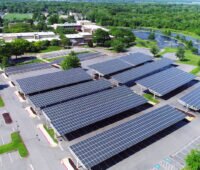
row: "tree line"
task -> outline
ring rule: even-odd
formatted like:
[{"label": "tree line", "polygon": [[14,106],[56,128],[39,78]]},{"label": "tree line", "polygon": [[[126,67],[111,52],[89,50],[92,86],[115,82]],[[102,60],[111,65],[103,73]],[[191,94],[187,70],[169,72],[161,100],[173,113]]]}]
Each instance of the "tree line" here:
[{"label": "tree line", "polygon": [[[106,26],[119,26],[135,28],[140,27],[168,28],[178,30],[182,30],[192,32],[200,35],[200,6],[196,5],[192,5],[158,4],[129,4],[115,3],[111,4],[97,3],[87,3],[53,2],[9,2],[0,2],[0,11],[4,12],[33,13],[33,21],[38,17],[39,21],[44,23],[44,13],[48,13],[49,16],[52,16],[56,14],[67,14],[71,11],[83,14],[83,18],[96,22],[101,25]],[[58,22],[58,19],[56,15],[55,17],[50,19],[50,22],[54,21]],[[74,21],[72,17],[69,21]],[[0,19],[0,23],[2,22]]]}]

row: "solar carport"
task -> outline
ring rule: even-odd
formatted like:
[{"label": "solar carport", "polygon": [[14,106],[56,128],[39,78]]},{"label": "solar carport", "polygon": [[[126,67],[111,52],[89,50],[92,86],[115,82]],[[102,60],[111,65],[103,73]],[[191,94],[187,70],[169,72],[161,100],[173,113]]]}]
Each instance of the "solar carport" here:
[{"label": "solar carport", "polygon": [[197,88],[191,92],[187,94],[181,98],[180,97],[179,102],[188,108],[192,109],[196,111],[200,110],[200,87]]},{"label": "solar carport", "polygon": [[19,91],[25,94],[26,95],[30,95],[46,91],[55,89],[56,88],[64,87],[67,86],[72,85],[83,82],[90,81],[91,79],[91,78],[83,69],[79,68],[74,68],[76,69],[71,69],[67,71],[61,71],[53,73],[46,74],[33,77],[26,78],[22,79],[19,79],[16,81],[18,85]]},{"label": "solar carport", "polygon": [[138,81],[136,83],[142,87],[149,90],[149,91],[155,95],[159,96],[163,96],[184,85],[188,83],[194,79],[195,77],[194,75],[187,73],[179,69],[175,68],[170,68],[166,70],[165,70],[153,75]]},{"label": "solar carport", "polygon": [[91,68],[100,75],[102,76],[106,76],[114,74],[121,71],[126,70],[134,66],[132,66],[132,65],[119,59],[114,59],[110,60],[103,62],[95,64],[88,66]]},{"label": "solar carport", "polygon": [[29,99],[32,104],[37,108],[43,109],[43,108],[47,107],[74,99],[98,92],[108,89],[109,89],[113,86],[112,85],[109,81],[105,80],[101,79],[103,80],[88,81],[90,82],[81,83],[73,86],[61,88],[56,90],[50,91],[44,93],[40,93],[35,95],[29,96]]},{"label": "solar carport", "polygon": [[94,94],[84,97],[79,98],[75,100],[70,101],[50,107],[44,108],[43,112],[49,120],[58,134],[58,135],[63,136],[90,125],[103,120],[140,106],[148,102],[144,98],[134,93],[128,88],[124,86],[120,86],[115,88]]},{"label": "solar carport", "polygon": [[130,54],[126,56],[120,57],[121,60],[130,64],[134,66],[137,66],[153,60],[153,58],[149,55],[142,53],[136,52],[138,53],[130,53]]},{"label": "solar carport", "polygon": [[177,123],[185,118],[185,114],[181,112],[170,106],[166,105],[153,111],[143,115],[137,118],[122,124],[116,127],[104,132],[92,137],[80,142],[69,147],[71,152],[77,160],[77,162],[81,165],[86,169],[91,169],[97,165],[112,157],[129,148],[135,145],[173,125]]},{"label": "solar carport", "polygon": [[166,59],[165,58],[154,62],[146,64],[136,68],[131,69],[115,75],[112,78],[120,84],[124,84],[130,86],[134,84],[135,82],[136,81],[140,79],[145,77],[162,70],[166,68],[171,66],[173,64],[172,60]]},{"label": "solar carport", "polygon": [[5,74],[9,76],[11,75],[23,73],[42,69],[47,69],[52,67],[51,64],[52,63],[34,63],[32,64],[27,64],[19,66],[14,66],[5,68]]}]

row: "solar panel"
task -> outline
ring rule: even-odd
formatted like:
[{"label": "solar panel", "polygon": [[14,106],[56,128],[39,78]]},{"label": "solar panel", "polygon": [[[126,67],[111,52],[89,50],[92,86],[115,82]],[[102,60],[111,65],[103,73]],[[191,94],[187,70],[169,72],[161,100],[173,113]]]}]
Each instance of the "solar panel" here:
[{"label": "solar panel", "polygon": [[38,108],[42,108],[56,104],[66,101],[70,100],[97,92],[98,92],[111,88],[111,86],[112,86],[110,82],[105,80],[99,80],[95,81],[91,81],[72,86],[59,89],[43,93],[36,94],[29,97],[30,101]]},{"label": "solar panel", "polygon": [[137,118],[122,124],[116,127],[111,129],[92,137],[82,141],[69,147],[71,152],[72,152],[85,168],[89,169],[125,150],[131,147],[161,131],[171,126],[184,119],[185,115],[181,112],[167,105],[157,109],[153,111],[143,115]]},{"label": "solar panel", "polygon": [[200,110],[200,87],[197,88],[191,92],[187,94],[180,99],[180,102],[184,105],[191,108],[192,109],[196,110]]},{"label": "solar panel", "polygon": [[98,57],[100,57],[102,54],[99,52],[92,52],[88,53],[82,53],[77,55],[77,57],[81,60],[79,61],[83,61],[91,59]]},{"label": "solar panel", "polygon": [[115,73],[120,71],[125,70],[132,67],[133,66],[127,63],[122,61],[123,60],[118,59],[114,59],[112,60],[106,61],[101,63],[93,64],[95,65],[90,65],[89,67],[95,70],[99,73],[105,76],[106,75],[114,74]]},{"label": "solar panel", "polygon": [[84,70],[80,68],[75,68],[77,69],[71,69],[67,71],[60,71],[55,73],[51,73],[38,76],[21,79],[18,79],[17,82],[20,88],[24,94],[28,95],[39,92],[65,86],[70,85],[77,83],[91,80],[91,78]]},{"label": "solar panel", "polygon": [[145,63],[149,61],[152,61],[152,57],[149,55],[142,53],[136,52],[138,53],[132,53],[126,56],[121,57],[120,59],[134,66],[137,66],[141,64]]},{"label": "solar panel", "polygon": [[128,88],[124,86],[125,87],[119,87],[94,94],[64,103],[43,109],[43,112],[50,118],[51,122],[58,132],[62,135],[72,132],[86,126],[107,118],[118,114],[136,107],[146,103],[146,100],[142,97],[134,93]]},{"label": "solar panel", "polygon": [[7,75],[10,76],[8,75],[18,74],[26,72],[28,72],[42,69],[51,68],[51,64],[47,63],[35,63],[31,64],[27,64],[19,66],[8,67],[6,68],[5,69],[6,76]]},{"label": "solar panel", "polygon": [[190,74],[176,68],[171,68],[169,69],[168,69],[153,75],[138,81],[136,83],[148,89],[152,92],[159,96],[162,96],[180,87],[194,79],[195,77],[194,75]]},{"label": "solar panel", "polygon": [[161,70],[165,68],[170,66],[173,63],[172,60],[171,60],[164,58],[163,59],[150,63],[144,65],[136,68],[131,69],[127,71],[125,71],[121,73],[114,75],[113,78],[115,80],[119,83],[121,84],[132,85],[138,80],[152,74]]}]

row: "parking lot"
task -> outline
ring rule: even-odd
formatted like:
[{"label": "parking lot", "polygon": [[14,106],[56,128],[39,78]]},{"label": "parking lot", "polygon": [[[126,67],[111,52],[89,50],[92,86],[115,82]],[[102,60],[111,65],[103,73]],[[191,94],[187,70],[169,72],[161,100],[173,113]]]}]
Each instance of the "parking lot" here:
[{"label": "parking lot", "polygon": [[[143,111],[136,114],[131,114],[128,116],[123,118],[112,124],[108,124],[107,126],[98,127],[97,130],[84,135],[71,141],[63,141],[60,143],[61,147],[51,148],[42,133],[37,128],[38,123],[44,123],[44,119],[31,118],[25,108],[28,104],[20,102],[18,98],[14,93],[16,91],[15,87],[6,87],[0,92],[5,102],[7,111],[11,114],[14,121],[13,125],[5,125],[4,120],[0,119],[1,125],[0,132],[1,136],[0,145],[10,141],[10,137],[9,135],[14,129],[20,130],[21,134],[30,153],[29,157],[25,159],[20,158],[17,152],[1,155],[0,156],[0,169],[11,170],[16,169],[25,170],[30,169],[41,170],[62,170],[65,168],[60,163],[61,159],[69,156],[72,157],[68,149],[69,146],[95,135],[103,132],[142,115],[154,109],[167,104],[174,106],[181,109],[186,110],[183,106],[178,103],[177,99],[194,89],[199,83],[182,90],[167,100],[163,99],[159,99],[160,103],[154,107],[150,107]],[[111,167],[107,166],[111,170],[162,170],[167,170],[171,169],[177,170],[183,167],[183,162],[186,152],[200,144],[200,130],[199,132],[200,117],[198,113],[191,112],[197,117],[193,121],[176,128],[178,129],[169,131],[160,138],[152,138],[139,146],[139,149],[133,147],[132,150],[125,151],[122,155],[118,155],[118,159],[114,160]],[[9,78],[14,81],[17,79],[50,73],[59,71],[59,69],[52,68],[50,69],[46,69],[13,75]],[[101,58],[97,58],[82,62],[84,67],[105,60],[115,58],[111,56],[107,57],[103,56]],[[6,85],[10,80],[4,78],[1,74],[1,85]],[[130,88],[140,95],[141,93],[140,89],[136,86]],[[179,68],[187,72],[191,70],[180,64]],[[1,109],[1,113],[5,112]]]}]

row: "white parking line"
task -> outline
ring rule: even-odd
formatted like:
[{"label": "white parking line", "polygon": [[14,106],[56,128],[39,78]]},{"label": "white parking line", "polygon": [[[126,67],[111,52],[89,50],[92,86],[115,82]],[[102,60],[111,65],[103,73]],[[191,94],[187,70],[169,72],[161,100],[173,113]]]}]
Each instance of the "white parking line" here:
[{"label": "white parking line", "polygon": [[2,135],[1,138],[2,144],[4,144],[4,141]]},{"label": "white parking line", "polygon": [[32,164],[29,164],[29,167],[32,169],[30,170],[34,170],[34,168]]},{"label": "white parking line", "polygon": [[13,161],[13,160],[10,153],[8,153],[11,164]]},{"label": "white parking line", "polygon": [[0,155],[0,166],[3,166],[2,157]]}]

